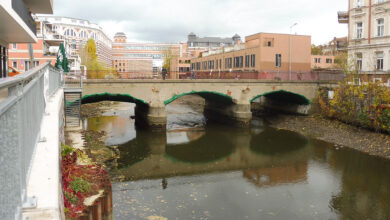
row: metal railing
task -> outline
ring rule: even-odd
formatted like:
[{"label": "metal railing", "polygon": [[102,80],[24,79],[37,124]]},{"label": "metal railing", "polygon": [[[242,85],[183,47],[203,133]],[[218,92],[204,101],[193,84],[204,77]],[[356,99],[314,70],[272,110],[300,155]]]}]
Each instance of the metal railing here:
[{"label": "metal railing", "polygon": [[[185,72],[175,71],[166,72],[165,78],[168,79],[224,79],[247,80],[270,80],[289,81],[290,79],[294,81],[340,81],[344,80],[345,76],[344,72],[339,70],[335,71],[331,70],[315,70],[307,72],[292,72],[290,77],[289,72],[283,71],[269,71],[265,72],[241,71],[224,72],[220,71],[196,71],[193,73],[190,71]],[[160,79],[164,78],[162,72],[143,71],[121,72],[113,73],[109,71],[88,71],[85,75],[87,79]],[[78,78],[71,78],[70,76],[69,80],[74,79],[71,81],[75,82]]]},{"label": "metal railing", "polygon": [[43,116],[44,116],[46,104],[51,96],[62,86],[64,81],[61,73],[55,69],[48,63],[34,68],[25,73],[12,77],[0,80],[0,91],[6,91],[1,93],[0,110],[0,219],[21,219],[22,212],[23,208],[34,206],[34,202],[27,197],[26,187],[30,172],[32,159],[35,149],[40,137],[40,129]]}]

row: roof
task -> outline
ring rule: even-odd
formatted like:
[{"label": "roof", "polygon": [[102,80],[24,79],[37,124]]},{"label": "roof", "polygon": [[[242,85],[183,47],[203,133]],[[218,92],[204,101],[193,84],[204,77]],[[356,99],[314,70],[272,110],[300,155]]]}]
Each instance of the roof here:
[{"label": "roof", "polygon": [[194,40],[189,40],[189,42],[208,43],[206,42],[213,43],[231,43],[233,42],[232,38],[227,38],[211,37],[204,37],[202,38],[197,38]]}]

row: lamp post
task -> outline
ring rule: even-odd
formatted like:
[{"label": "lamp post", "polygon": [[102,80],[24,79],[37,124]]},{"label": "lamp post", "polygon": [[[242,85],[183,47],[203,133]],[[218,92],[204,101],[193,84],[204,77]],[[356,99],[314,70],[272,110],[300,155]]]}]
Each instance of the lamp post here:
[{"label": "lamp post", "polygon": [[291,74],[292,58],[292,28],[298,24],[299,23],[295,23],[291,26],[290,27],[290,36],[289,51],[289,80],[293,79],[292,78]]}]

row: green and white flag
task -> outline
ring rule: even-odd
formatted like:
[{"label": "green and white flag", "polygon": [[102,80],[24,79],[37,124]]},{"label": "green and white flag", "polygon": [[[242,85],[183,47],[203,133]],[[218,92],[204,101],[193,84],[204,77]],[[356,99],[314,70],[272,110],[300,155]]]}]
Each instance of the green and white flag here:
[{"label": "green and white flag", "polygon": [[57,69],[62,70],[65,72],[69,72],[70,71],[69,64],[68,60],[66,56],[66,52],[63,44],[61,43],[59,47],[59,49],[55,66]]}]

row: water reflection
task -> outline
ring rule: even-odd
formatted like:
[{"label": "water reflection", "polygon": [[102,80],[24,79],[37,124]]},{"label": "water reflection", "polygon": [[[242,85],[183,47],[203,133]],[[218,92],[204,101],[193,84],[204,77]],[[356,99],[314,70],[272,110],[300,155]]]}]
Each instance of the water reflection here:
[{"label": "water reflection", "polygon": [[284,130],[279,130],[268,128],[252,138],[251,146],[251,150],[255,152],[260,154],[264,154],[274,156],[282,154],[286,154],[304,147],[308,145],[308,139],[296,133],[290,131]]},{"label": "water reflection", "polygon": [[[171,219],[326,219],[390,219],[390,162],[347,149],[334,149],[333,145],[319,141],[310,140],[295,133],[268,128],[257,120],[251,129],[237,129],[213,125],[193,130],[185,130],[178,124],[179,131],[169,131],[165,133],[151,133],[137,130],[135,137],[126,143],[118,145],[120,156],[117,169],[110,171],[115,180],[119,180],[124,182],[113,182],[115,219],[145,219],[149,216],[161,216]],[[95,129],[111,129],[110,126],[116,126],[113,118],[92,121],[90,125]]]},{"label": "water reflection", "polygon": [[275,186],[283,184],[295,183],[304,182],[307,180],[307,172],[308,166],[306,162],[302,162],[286,166],[274,167],[270,167],[254,169],[248,169],[243,171],[243,176],[258,187],[271,186]]}]

